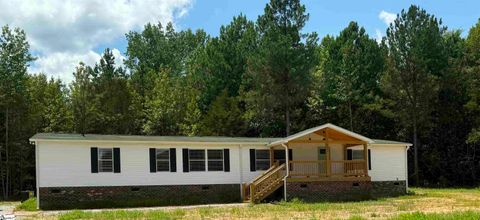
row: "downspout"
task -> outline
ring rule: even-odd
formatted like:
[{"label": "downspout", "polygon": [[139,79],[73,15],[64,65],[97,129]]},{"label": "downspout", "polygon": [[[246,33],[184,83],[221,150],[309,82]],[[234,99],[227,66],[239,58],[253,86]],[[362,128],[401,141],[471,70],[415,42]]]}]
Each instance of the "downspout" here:
[{"label": "downspout", "polygon": [[243,185],[246,183],[244,183],[243,170],[243,162],[242,164],[243,159],[243,155],[242,144],[239,144],[238,148],[239,152],[239,167],[240,187],[240,192],[242,200],[243,201],[245,200],[244,196],[245,194]]},{"label": "downspout", "polygon": [[284,200],[287,201],[287,179],[289,175],[289,157],[288,146],[284,143],[280,144],[285,148],[286,160],[286,173],[283,179],[284,183]]},{"label": "downspout", "polygon": [[408,193],[408,186],[409,188],[408,183],[408,151],[410,148],[411,147],[407,145],[405,151],[405,177],[406,181],[405,179],[406,189],[406,193]]},{"label": "downspout", "polygon": [[36,187],[36,208],[39,209],[40,209],[40,194],[39,187],[40,179],[40,172],[39,167],[40,163],[39,158],[39,145],[37,141],[33,141],[35,150],[35,164],[36,164],[35,168],[35,172],[36,176],[35,175]]}]

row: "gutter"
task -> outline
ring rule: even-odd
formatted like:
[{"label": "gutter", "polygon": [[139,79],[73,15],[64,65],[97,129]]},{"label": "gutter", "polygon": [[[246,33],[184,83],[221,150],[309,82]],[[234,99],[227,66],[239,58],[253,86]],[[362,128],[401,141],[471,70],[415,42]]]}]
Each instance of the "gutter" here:
[{"label": "gutter", "polygon": [[226,146],[224,145],[232,146],[236,146],[240,145],[245,146],[245,145],[250,146],[265,146],[269,144],[268,142],[212,142],[190,141],[165,141],[143,140],[99,140],[101,139],[95,140],[83,140],[51,139],[29,139],[29,141],[34,142],[42,141],[43,142],[64,142],[87,143],[129,143],[140,144],[140,143],[153,144],[177,145],[191,144],[198,145],[213,145]]},{"label": "gutter", "polygon": [[284,200],[287,201],[287,179],[289,175],[289,159],[288,159],[289,157],[288,146],[283,143],[281,145],[285,148],[286,156],[286,173],[283,179],[284,183]]}]

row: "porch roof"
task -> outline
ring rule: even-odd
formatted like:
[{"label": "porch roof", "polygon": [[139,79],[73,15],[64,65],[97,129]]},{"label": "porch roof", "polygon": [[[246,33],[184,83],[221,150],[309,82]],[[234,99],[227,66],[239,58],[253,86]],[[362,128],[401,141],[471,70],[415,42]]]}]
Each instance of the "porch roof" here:
[{"label": "porch roof", "polygon": [[275,146],[287,143],[296,139],[299,139],[308,135],[322,131],[326,131],[327,129],[331,132],[337,133],[329,138],[333,139],[337,138],[338,139],[342,139],[346,141],[346,142],[354,140],[358,140],[358,141],[370,144],[379,144],[400,145],[404,145],[408,146],[412,144],[401,142],[393,141],[377,139],[371,139],[369,138],[348,130],[332,124],[328,123],[323,125],[311,128],[294,134],[279,140],[274,141],[269,144],[269,146]]}]

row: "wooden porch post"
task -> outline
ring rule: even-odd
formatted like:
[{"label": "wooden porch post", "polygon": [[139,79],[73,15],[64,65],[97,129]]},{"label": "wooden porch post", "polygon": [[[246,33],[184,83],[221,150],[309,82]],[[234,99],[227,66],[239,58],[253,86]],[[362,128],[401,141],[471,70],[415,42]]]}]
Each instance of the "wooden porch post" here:
[{"label": "wooden porch post", "polygon": [[289,149],[289,145],[290,144],[286,143],[286,148],[287,148],[285,153],[286,153],[285,155],[286,167],[289,171],[290,169],[290,162],[289,157],[290,159],[289,151],[290,147]]},{"label": "wooden porch post", "polygon": [[270,147],[269,151],[270,157],[270,166],[271,168],[274,164],[274,151],[273,147]]},{"label": "wooden porch post", "polygon": [[[343,146],[343,161],[347,161],[347,150],[349,145],[345,144]],[[348,164],[346,163],[343,164],[344,175],[346,175],[348,171]]]},{"label": "wooden porch post", "polygon": [[364,170],[365,176],[368,176],[368,146],[367,144],[363,144],[364,148]]},{"label": "wooden porch post", "polygon": [[331,175],[331,154],[329,144],[329,138],[328,131],[329,130],[325,129],[325,142],[326,154],[326,175],[329,176]]}]

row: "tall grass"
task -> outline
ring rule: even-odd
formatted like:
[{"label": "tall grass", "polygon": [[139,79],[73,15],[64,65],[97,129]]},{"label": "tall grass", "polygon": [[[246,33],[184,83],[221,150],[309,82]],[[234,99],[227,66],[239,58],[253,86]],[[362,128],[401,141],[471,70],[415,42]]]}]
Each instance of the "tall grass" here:
[{"label": "tall grass", "polygon": [[17,206],[16,206],[15,210],[30,211],[35,211],[37,210],[36,203],[36,198],[29,198],[29,199],[21,203]]}]

